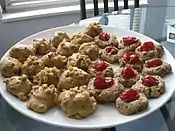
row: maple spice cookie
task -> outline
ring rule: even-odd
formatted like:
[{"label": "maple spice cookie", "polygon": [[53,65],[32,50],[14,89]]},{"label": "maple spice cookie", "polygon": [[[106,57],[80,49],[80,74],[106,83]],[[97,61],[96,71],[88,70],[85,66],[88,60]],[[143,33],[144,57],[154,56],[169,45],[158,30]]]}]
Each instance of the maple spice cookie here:
[{"label": "maple spice cookie", "polygon": [[89,66],[92,62],[88,56],[86,55],[81,54],[77,53],[74,53],[73,55],[68,58],[67,67],[67,68],[71,66],[77,67],[86,71],[87,71],[87,70]]},{"label": "maple spice cookie", "polygon": [[139,55],[132,51],[128,51],[130,52],[125,53],[121,59],[119,59],[119,61],[120,67],[124,67],[124,66],[129,64],[130,66],[139,72],[141,72],[142,71],[144,62],[142,61]]},{"label": "maple spice cookie", "polygon": [[92,37],[94,37],[98,35],[102,32],[102,28],[100,24],[98,23],[94,23],[96,22],[89,24],[85,29],[84,33]]},{"label": "maple spice cookie", "polygon": [[96,46],[95,42],[87,42],[89,43],[84,43],[80,46],[79,51],[80,54],[88,55],[91,60],[93,61],[97,59],[99,54],[99,49],[97,45]]},{"label": "maple spice cookie", "polygon": [[76,33],[78,34],[74,34],[71,38],[70,41],[73,45],[74,43],[75,48],[75,52],[78,52],[79,48],[83,43],[92,42],[94,39],[90,36],[86,34],[82,33]]},{"label": "maple spice cookie", "polygon": [[112,64],[118,62],[118,54],[117,56],[118,50],[115,46],[111,45],[109,46],[108,46],[100,52],[100,58],[103,60],[108,62]]},{"label": "maple spice cookie", "polygon": [[47,84],[48,86],[51,85],[57,86],[58,82],[59,82],[59,78],[61,75],[61,71],[55,67],[51,68],[46,67],[38,73],[33,77],[33,82],[36,86],[37,85]]},{"label": "maple spice cookie", "polygon": [[3,59],[0,61],[0,67],[1,75],[5,77],[17,76],[20,75],[20,74],[22,63],[17,60],[17,59],[9,57],[7,57]]},{"label": "maple spice cookie", "polygon": [[90,94],[87,88],[87,86],[82,86],[78,87],[72,88],[68,90],[62,90],[64,91],[60,93],[58,100],[58,102],[61,108],[66,114],[67,117],[77,119],[81,119],[87,117],[93,113],[94,113],[97,108],[97,104],[96,99],[92,96]]},{"label": "maple spice cookie", "polygon": [[88,87],[90,93],[95,97],[98,102],[114,102],[119,95],[124,91],[124,87],[118,82],[117,78],[107,77],[98,76],[94,78],[89,82]]},{"label": "maple spice cookie", "polygon": [[144,75],[157,75],[162,77],[171,72],[172,70],[171,65],[168,63],[158,58],[155,58],[145,61],[144,67],[142,73]]},{"label": "maple spice cookie", "polygon": [[44,55],[50,52],[55,52],[56,50],[56,48],[51,45],[46,39],[42,38],[38,38],[38,39],[33,40],[33,47],[36,53],[36,54],[40,55]]},{"label": "maple spice cookie", "polygon": [[34,74],[35,75],[43,69],[44,69],[44,65],[42,61],[35,56],[29,56],[22,66],[21,69],[21,74],[25,74],[29,79],[33,79]]},{"label": "maple spice cookie", "polygon": [[60,43],[65,39],[68,41],[70,40],[69,36],[67,35],[68,34],[62,31],[58,31],[54,33],[50,40],[50,42],[56,49]]},{"label": "maple spice cookie", "polygon": [[108,46],[111,45],[116,46],[114,47],[118,47],[118,42],[117,37],[111,34],[104,32],[101,33],[97,36],[94,38],[96,43],[98,47],[103,49]]},{"label": "maple spice cookie", "polygon": [[135,114],[139,112],[147,109],[148,107],[149,102],[146,96],[133,89],[129,89],[124,92],[122,93],[121,94],[116,100],[116,107],[118,111],[122,114],[126,115],[130,115]]},{"label": "maple spice cookie", "polygon": [[139,81],[138,80],[136,84],[132,86],[132,89],[136,90],[141,93],[142,93],[148,98],[156,98],[165,93],[165,83],[163,79],[159,76],[155,76],[147,75],[148,76],[141,77]]},{"label": "maple spice cookie", "polygon": [[67,57],[65,56],[60,55],[58,52],[51,52],[47,54],[42,57],[41,60],[43,61],[44,65],[44,66],[49,67],[54,67],[54,66],[59,69],[65,69],[67,64]]},{"label": "maple spice cookie", "polygon": [[141,45],[141,41],[137,38],[136,37],[126,36],[128,37],[123,37],[122,40],[121,39],[118,47],[121,49],[123,49],[127,51],[127,52],[130,51],[134,51],[137,47]]},{"label": "maple spice cookie", "polygon": [[35,55],[35,52],[32,46],[28,45],[17,44],[19,45],[15,45],[14,48],[13,46],[9,53],[11,57],[15,58],[21,62],[22,63],[24,63],[24,60],[25,62],[30,55],[33,56]]},{"label": "maple spice cookie", "polygon": [[44,113],[56,105],[56,101],[58,98],[59,93],[57,89],[56,89],[54,85],[47,86],[49,85],[46,84],[42,84],[44,85],[39,85],[33,86],[31,91],[29,95],[29,99],[26,106],[27,106],[27,108],[36,112],[40,113]]},{"label": "maple spice cookie", "polygon": [[76,67],[71,67],[71,66],[61,74],[59,82],[57,86],[59,90],[68,89],[78,86],[82,86],[88,84],[90,79],[90,75],[86,72],[83,70]]},{"label": "maple spice cookie", "polygon": [[22,75],[20,76],[13,76],[10,78],[6,78],[4,81],[6,89],[6,90],[15,96],[19,98],[18,99],[22,100],[23,101],[27,100],[28,99],[28,95],[32,88],[32,83],[28,79],[26,75]]},{"label": "maple spice cookie", "polygon": [[138,72],[130,66],[128,65],[122,68],[117,69],[115,76],[117,79],[118,77],[119,83],[121,83],[125,88],[129,88],[133,85],[139,80],[140,76]]},{"label": "maple spice cookie", "polygon": [[71,56],[75,51],[76,53],[76,46],[72,43],[65,40],[63,40],[59,45],[57,49],[57,52],[61,55],[68,57]]},{"label": "maple spice cookie", "polygon": [[138,47],[135,51],[139,56],[140,54],[140,56],[144,61],[147,60],[154,58],[159,58],[163,56],[164,52],[163,46],[160,44],[153,44],[155,43],[148,41],[150,42],[146,42],[142,45]]},{"label": "maple spice cookie", "polygon": [[112,66],[108,63],[104,61],[97,61],[95,62],[91,62],[93,63],[89,66],[88,71],[91,77],[99,76],[112,77],[114,76],[114,72]]}]

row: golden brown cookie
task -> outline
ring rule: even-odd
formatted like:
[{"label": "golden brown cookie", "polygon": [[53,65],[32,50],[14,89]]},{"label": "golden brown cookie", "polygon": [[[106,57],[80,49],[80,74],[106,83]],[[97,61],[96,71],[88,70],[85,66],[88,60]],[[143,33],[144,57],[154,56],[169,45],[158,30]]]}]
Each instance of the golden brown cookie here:
[{"label": "golden brown cookie", "polygon": [[45,68],[35,75],[33,79],[33,83],[37,85],[47,84],[48,86],[51,85],[57,86],[58,82],[59,82],[59,78],[61,74],[61,71],[55,67],[51,68],[45,67]]},{"label": "golden brown cookie", "polygon": [[59,82],[57,86],[59,90],[65,89],[69,89],[74,87],[77,86],[82,86],[88,84],[90,79],[90,75],[86,72],[81,69],[80,69],[76,67],[69,67],[68,70],[65,70],[60,77],[60,78]]},{"label": "golden brown cookie", "polygon": [[25,74],[29,79],[33,79],[33,76],[37,74],[39,72],[44,68],[44,65],[42,61],[35,56],[29,56],[22,66],[21,69],[21,74]]},{"label": "golden brown cookie", "polygon": [[36,54],[35,53],[34,50],[32,46],[19,44],[20,45],[16,45],[13,47],[12,48],[9,53],[11,57],[18,59],[19,61],[23,63],[25,61],[26,61],[29,56],[32,55],[32,56]]},{"label": "golden brown cookie", "polygon": [[52,85],[48,86],[47,84],[42,84],[44,85],[39,85],[33,86],[31,91],[29,95],[29,101],[27,102],[27,106],[29,109],[39,113],[44,113],[48,110],[52,108],[56,103],[56,101],[58,98],[59,93],[56,88]]},{"label": "golden brown cookie", "polygon": [[73,55],[68,58],[67,67],[67,68],[71,66],[77,67],[86,71],[87,71],[88,68],[91,63],[91,62],[90,58],[86,55],[83,55],[78,53],[74,53]]},{"label": "golden brown cookie", "polygon": [[56,48],[51,45],[46,39],[42,38],[38,38],[38,39],[33,40],[33,47],[36,53],[36,54],[40,55],[44,55],[50,52],[52,52],[56,51]]},{"label": "golden brown cookie", "polygon": [[22,63],[17,60],[17,59],[9,57],[5,58],[0,61],[0,67],[1,75],[5,77],[9,77],[13,76],[17,75],[16,76],[20,75],[20,74]]},{"label": "golden brown cookie", "polygon": [[59,101],[61,109],[66,113],[66,116],[72,118],[77,119],[81,119],[87,117],[93,113],[94,113],[97,107],[97,103],[94,97],[90,95],[89,91],[87,90],[87,86],[82,86],[78,87],[72,88],[68,90],[64,90],[62,91],[64,92],[60,93],[58,101]]},{"label": "golden brown cookie", "polygon": [[19,98],[17,99],[19,99],[23,101],[24,101],[28,99],[28,94],[31,90],[32,88],[32,84],[28,79],[26,75],[21,75],[23,76],[13,76],[10,78],[6,78],[4,81],[6,88],[6,90],[15,96]]},{"label": "golden brown cookie", "polygon": [[100,24],[98,23],[94,23],[96,22],[89,24],[85,29],[84,33],[92,37],[94,37],[98,35],[102,32],[102,28]]},{"label": "golden brown cookie", "polygon": [[69,37],[65,32],[61,31],[58,31],[54,33],[50,40],[50,42],[56,49],[60,43],[65,39],[67,39],[69,42],[70,38]]},{"label": "golden brown cookie", "polygon": [[88,55],[91,60],[93,61],[97,59],[98,58],[99,50],[98,46],[94,43],[96,42],[87,42],[89,43],[84,43],[80,46],[79,51],[80,54]]},{"label": "golden brown cookie", "polygon": [[65,56],[60,55],[58,52],[51,52],[47,54],[42,57],[41,60],[43,61],[44,65],[44,66],[49,67],[54,67],[54,66],[59,69],[64,69],[66,67],[67,63],[67,57]]}]

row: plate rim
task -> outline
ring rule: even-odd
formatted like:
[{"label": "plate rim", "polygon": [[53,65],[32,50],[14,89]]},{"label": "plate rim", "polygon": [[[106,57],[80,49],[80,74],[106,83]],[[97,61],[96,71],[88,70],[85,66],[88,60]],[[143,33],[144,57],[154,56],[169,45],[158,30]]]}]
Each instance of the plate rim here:
[{"label": "plate rim", "polygon": [[[3,99],[14,109],[25,116],[26,116],[31,119],[34,120],[47,124],[56,126],[60,127],[76,129],[97,129],[101,128],[116,127],[116,126],[126,124],[134,121],[139,120],[147,116],[152,114],[154,112],[160,109],[172,96],[175,91],[175,87],[168,98],[160,104],[161,105],[151,110],[139,115],[131,121],[129,120],[124,121],[126,122],[118,123],[120,122],[115,123],[115,122],[111,124],[102,125],[102,126],[95,124],[97,125],[85,126],[80,126],[67,124],[63,124],[53,123],[49,121],[44,120],[34,116],[35,115],[30,115],[30,114],[13,105],[5,94],[4,94],[2,89],[0,87],[0,92]],[[70,27],[74,28],[78,27],[82,27],[84,28],[87,26],[83,25],[70,25],[66,26],[62,26],[48,29],[38,32],[27,37],[26,37],[15,44],[8,49],[1,59],[5,59],[4,58],[11,48],[17,44],[19,44],[28,39],[42,33],[48,32],[53,30],[57,30]],[[140,35],[147,38],[151,40],[157,44],[158,42],[151,38],[140,33],[125,29],[118,28],[114,26],[111,26],[107,25],[102,27],[108,28],[112,27],[113,28],[118,29],[129,32]],[[164,47],[163,47],[165,51],[169,54],[167,55],[170,56],[174,59],[173,55]],[[175,63],[175,60],[172,62]]]}]

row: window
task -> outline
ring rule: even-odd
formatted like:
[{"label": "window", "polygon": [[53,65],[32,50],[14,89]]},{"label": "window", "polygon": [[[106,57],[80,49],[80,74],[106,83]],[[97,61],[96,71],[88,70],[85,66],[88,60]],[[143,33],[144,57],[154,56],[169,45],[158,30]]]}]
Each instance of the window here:
[{"label": "window", "polygon": [[[79,1],[81,0],[0,0],[1,1],[5,1],[6,3],[6,11],[10,13],[26,11],[41,9],[51,8],[62,7],[66,6],[79,5]],[[147,3],[146,1],[148,0],[140,0],[140,3],[141,5]],[[86,0],[87,5],[88,4],[92,4],[93,0]],[[133,0],[129,0],[129,4],[131,4],[135,1]],[[108,2],[111,2],[113,7],[113,0],[108,0]],[[119,1],[122,5],[123,1],[123,0],[119,0]],[[104,1],[102,0],[98,0],[98,1],[102,3]],[[110,7],[110,4],[109,5]]]}]

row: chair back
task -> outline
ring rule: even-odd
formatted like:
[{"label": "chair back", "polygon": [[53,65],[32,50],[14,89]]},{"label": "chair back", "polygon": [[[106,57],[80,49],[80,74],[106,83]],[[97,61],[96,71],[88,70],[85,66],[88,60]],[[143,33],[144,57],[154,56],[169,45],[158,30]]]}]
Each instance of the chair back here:
[{"label": "chair back", "polygon": [[[81,19],[86,19],[86,0],[80,0],[80,7]],[[94,16],[95,16],[99,15],[99,11],[98,2],[99,4],[98,0],[93,0],[94,10]],[[104,13],[109,13],[109,11],[108,0],[103,0],[104,8]],[[118,11],[119,9],[119,0],[113,0],[114,6],[114,11]],[[124,9],[129,9],[128,1],[130,0],[123,0],[124,4]],[[134,8],[139,8],[139,0],[134,0]]]}]

